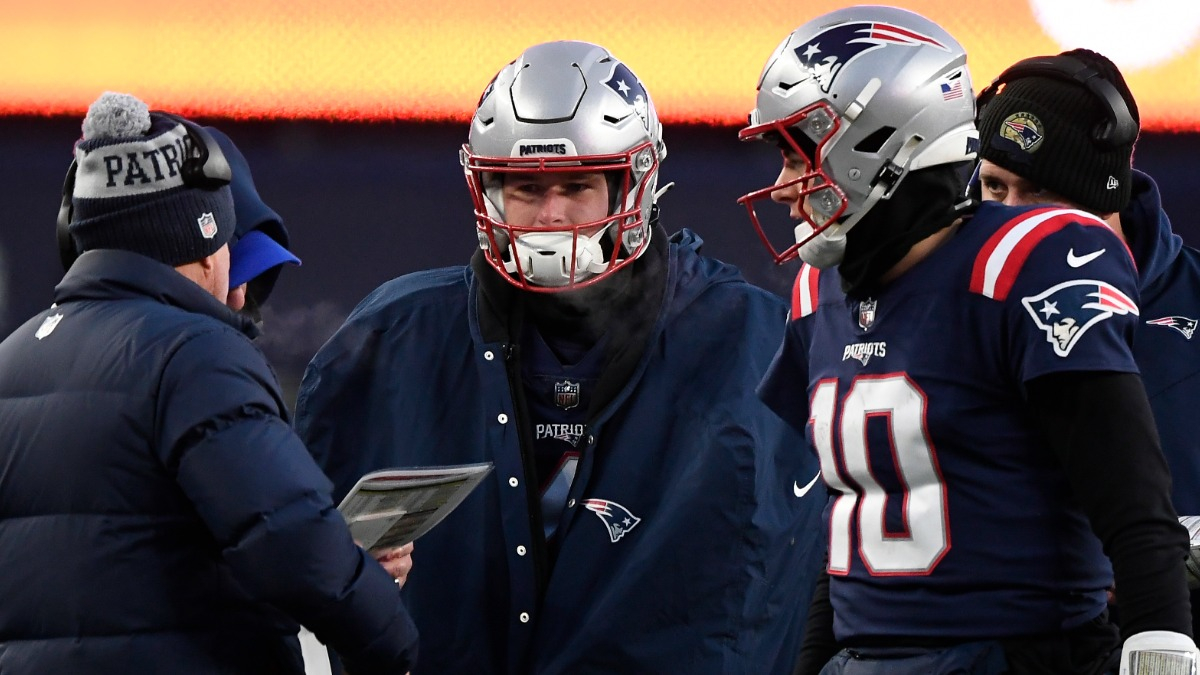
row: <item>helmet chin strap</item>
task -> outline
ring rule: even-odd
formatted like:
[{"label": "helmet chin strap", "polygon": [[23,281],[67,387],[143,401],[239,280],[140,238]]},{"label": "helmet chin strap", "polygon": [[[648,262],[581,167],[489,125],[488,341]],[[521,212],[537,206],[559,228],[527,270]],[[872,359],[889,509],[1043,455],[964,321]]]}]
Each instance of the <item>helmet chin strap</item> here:
[{"label": "helmet chin strap", "polygon": [[[825,229],[807,241],[799,248],[798,253],[801,260],[814,268],[822,270],[834,267],[841,262],[844,257],[846,245],[845,230],[843,226],[835,224]],[[799,231],[803,229],[810,229],[802,225],[797,227],[797,237],[806,236]]]},{"label": "helmet chin strap", "polygon": [[[606,227],[589,236],[575,236],[568,232],[532,232],[519,235],[514,243],[515,255],[520,262],[520,268],[526,280],[535,285],[547,287],[559,287],[584,280],[607,269],[600,241],[607,231]],[[505,271],[515,275],[518,270],[516,259],[504,262]],[[573,247],[575,251],[574,278],[571,277],[572,262],[571,254]]]},{"label": "helmet chin strap", "polygon": [[[844,256],[846,245],[846,235],[878,202],[891,192],[898,183],[901,173],[908,164],[919,143],[915,139],[910,139],[897,153],[893,160],[884,166],[875,180],[871,189],[858,210],[841,222],[829,226],[803,244],[798,251],[800,259],[816,269],[828,269],[840,264]],[[797,241],[807,235],[805,223],[796,227]]]}]

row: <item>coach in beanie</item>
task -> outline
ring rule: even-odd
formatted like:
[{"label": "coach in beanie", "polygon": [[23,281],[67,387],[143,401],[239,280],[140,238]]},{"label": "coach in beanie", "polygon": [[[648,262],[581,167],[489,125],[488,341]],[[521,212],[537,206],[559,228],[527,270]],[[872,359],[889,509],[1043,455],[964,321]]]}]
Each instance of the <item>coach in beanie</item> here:
[{"label": "coach in beanie", "polygon": [[[200,155],[214,151],[196,146],[197,137],[179,117],[148,110],[146,104],[132,95],[106,92],[90,106],[82,125],[83,137],[75,146],[76,167],[71,198],[70,233],[79,252],[95,249],[120,249],[141,254],[174,267],[206,258],[228,243],[235,230],[234,206],[228,182],[203,176],[206,172],[229,174],[219,150],[208,156],[208,171],[201,171]],[[193,171],[187,172],[185,163],[191,161]]]},{"label": "coach in beanie", "polygon": [[106,93],[89,110],[63,192],[57,223],[66,270],[46,305],[0,342],[0,543],[0,672],[69,675],[168,673],[172,675],[306,675],[297,629],[305,625],[357,675],[393,675],[414,669],[418,635],[394,579],[407,574],[406,557],[392,554],[383,566],[358,546],[331,498],[332,485],[293,430],[284,393],[267,358],[252,341],[259,332],[251,319],[229,307],[230,245],[236,225],[229,162],[209,131],[168,113],[151,112],[134,97]]},{"label": "coach in beanie", "polygon": [[[1131,164],[1134,141],[1107,145],[1095,139],[1093,131],[1110,119],[1106,104],[1083,85],[1069,80],[1038,74],[1011,80],[980,110],[979,129],[981,144],[980,157],[1014,173],[1094,213],[1105,214],[1119,212],[1129,203],[1132,185]],[[1119,70],[1106,58],[1090,50],[1076,49],[1051,58],[1082,62],[1114,86],[1124,99],[1135,124],[1140,123],[1136,104]]]}]

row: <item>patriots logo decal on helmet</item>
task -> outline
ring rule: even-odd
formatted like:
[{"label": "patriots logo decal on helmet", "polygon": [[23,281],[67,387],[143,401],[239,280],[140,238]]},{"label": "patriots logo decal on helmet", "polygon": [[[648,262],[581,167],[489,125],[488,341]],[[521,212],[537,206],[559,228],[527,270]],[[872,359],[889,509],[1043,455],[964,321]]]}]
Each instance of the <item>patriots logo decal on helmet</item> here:
[{"label": "patriots logo decal on helmet", "polygon": [[1090,280],[1073,280],[1058,284],[1038,295],[1022,298],[1022,302],[1039,327],[1044,331],[1058,356],[1065,357],[1090,327],[1115,315],[1139,315],[1138,308],[1133,300],[1112,285],[1102,281]]},{"label": "patriots logo decal on helmet", "polygon": [[634,515],[622,505],[612,501],[597,499],[587,499],[582,502],[583,506],[597,514],[604,523],[607,529],[612,543],[616,542],[639,523],[641,519]]},{"label": "patriots logo decal on helmet", "polygon": [[499,76],[498,72],[486,86],[479,99],[476,105],[477,108],[492,94],[496,81]]},{"label": "patriots logo decal on helmet", "polygon": [[1198,325],[1198,320],[1182,316],[1168,316],[1147,321],[1146,323],[1152,325],[1166,326],[1174,329],[1184,335],[1190,341]]},{"label": "patriots logo decal on helmet", "polygon": [[623,64],[618,62],[611,76],[604,84],[618,94],[630,105],[643,121],[643,125],[648,127],[647,106],[648,96],[643,86],[630,69]]},{"label": "patriots logo decal on helmet", "polygon": [[644,88],[635,75],[623,63],[618,63],[609,79],[605,82],[607,86],[620,95],[631,105],[636,105],[636,101],[640,100],[644,101],[648,98]]},{"label": "patriots logo decal on helmet", "polygon": [[947,47],[932,38],[895,25],[879,22],[851,22],[831,27],[817,34],[809,41],[793,50],[801,63],[817,81],[822,91],[828,93],[834,81],[844,66],[863,53],[888,45],[915,46],[930,45],[949,51]]}]

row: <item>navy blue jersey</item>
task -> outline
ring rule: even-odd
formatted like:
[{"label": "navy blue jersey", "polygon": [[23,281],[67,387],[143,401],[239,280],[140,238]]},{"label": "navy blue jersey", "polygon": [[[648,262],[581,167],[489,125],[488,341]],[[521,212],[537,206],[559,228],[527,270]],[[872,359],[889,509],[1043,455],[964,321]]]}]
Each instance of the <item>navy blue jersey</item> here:
[{"label": "navy blue jersey", "polygon": [[533,325],[528,325],[523,336],[522,382],[525,388],[535,456],[535,474],[539,483],[543,529],[546,540],[552,543],[578,468],[580,438],[585,433],[588,409],[595,385],[601,375],[606,341],[602,340],[588,348],[560,341],[552,348],[542,334]]},{"label": "navy blue jersey", "polygon": [[1060,631],[1096,617],[1103,609],[1112,571],[1086,518],[1073,502],[1066,478],[1053,452],[1031,425],[1022,385],[1039,376],[1062,371],[1138,372],[1129,348],[1138,318],[1136,272],[1128,249],[1102,222],[1083,212],[1052,208],[1019,209],[986,203],[943,245],[872,298],[859,302],[843,295],[837,274],[802,268],[794,291],[792,320],[784,344],[760,388],[762,398],[795,426],[807,428],[832,496],[826,509],[835,636],[842,642],[874,636],[922,636],[980,638]]}]

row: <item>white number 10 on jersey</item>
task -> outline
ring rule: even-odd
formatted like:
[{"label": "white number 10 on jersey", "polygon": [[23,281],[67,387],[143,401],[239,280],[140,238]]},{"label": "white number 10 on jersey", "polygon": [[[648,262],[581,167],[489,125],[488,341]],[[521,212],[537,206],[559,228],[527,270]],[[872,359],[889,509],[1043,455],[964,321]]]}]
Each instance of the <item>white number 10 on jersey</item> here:
[{"label": "white number 10 on jersey", "polygon": [[[833,502],[830,520],[829,574],[849,573],[852,551],[852,530],[857,529],[861,560],[871,575],[922,575],[930,573],[950,548],[946,490],[925,425],[926,397],[903,373],[855,378],[839,407],[837,380],[823,381],[816,386],[810,404],[810,423],[821,466],[822,476],[833,489],[841,493]],[[876,476],[891,475],[902,489],[901,511],[905,532],[897,533],[885,530],[885,514],[889,497]],[[871,466],[866,437],[867,421],[873,417],[885,418],[891,446],[875,456],[890,456],[891,460]],[[840,418],[840,449],[835,441],[834,424]]]}]

